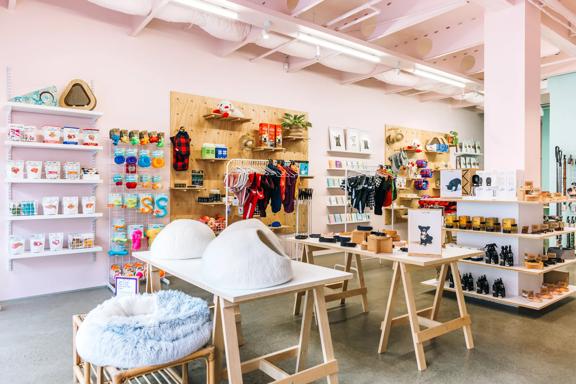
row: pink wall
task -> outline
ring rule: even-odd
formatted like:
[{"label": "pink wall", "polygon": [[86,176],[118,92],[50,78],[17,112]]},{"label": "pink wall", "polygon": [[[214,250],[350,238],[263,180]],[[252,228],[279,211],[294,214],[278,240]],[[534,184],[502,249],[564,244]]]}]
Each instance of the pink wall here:
[{"label": "pink wall", "polygon": [[[105,131],[112,127],[131,129],[169,130],[169,91],[174,90],[308,111],[312,122],[310,147],[311,173],[317,176],[312,182],[318,202],[324,202],[326,155],[328,144],[327,126],[354,127],[371,131],[376,153],[372,157],[374,164],[383,161],[384,124],[393,124],[440,131],[459,130],[463,138],[482,138],[483,121],[478,114],[435,103],[420,103],[416,100],[399,96],[387,95],[376,89],[340,85],[333,79],[304,71],[294,74],[283,73],[281,64],[264,61],[252,65],[242,53],[221,59],[210,53],[212,40],[199,37],[202,33],[159,24],[147,29],[137,38],[129,37],[124,18],[88,5],[83,10],[72,10],[54,4],[73,3],[64,1],[43,2],[28,0],[20,3],[13,13],[0,8],[0,67],[12,66],[14,93],[22,93],[38,87],[54,84],[61,88],[72,78],[82,78],[93,82],[98,101],[97,109],[105,114],[97,125]],[[0,300],[102,285],[106,278],[106,255],[100,254],[95,264],[84,254],[18,262],[13,272],[8,272],[3,261],[0,266]],[[315,204],[313,225],[316,231],[324,230],[326,210],[323,204]],[[106,247],[108,240],[107,217],[98,221],[98,242]],[[98,164],[104,178],[108,180],[108,146],[99,157]],[[106,189],[103,185],[98,192],[98,204],[101,211],[105,205]],[[6,242],[0,241],[1,256],[5,257]],[[5,76],[0,76],[0,89],[5,90]],[[2,189],[0,200],[6,200]]]}]

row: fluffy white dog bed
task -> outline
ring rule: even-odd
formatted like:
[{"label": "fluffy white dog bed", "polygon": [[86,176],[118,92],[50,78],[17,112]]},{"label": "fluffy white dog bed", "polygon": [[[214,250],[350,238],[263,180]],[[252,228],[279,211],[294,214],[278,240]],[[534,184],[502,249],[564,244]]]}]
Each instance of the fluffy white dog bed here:
[{"label": "fluffy white dog bed", "polygon": [[258,289],[282,284],[292,279],[291,261],[286,255],[277,236],[263,224],[256,220],[232,224],[207,246],[203,256],[203,276],[208,282],[221,288],[234,289]]},{"label": "fluffy white dog bed", "polygon": [[192,297],[178,291],[161,291],[156,294],[148,294],[125,297],[112,298],[104,302],[88,313],[76,336],[76,345],[79,355],[86,361],[99,366],[111,366],[121,368],[132,368],[167,363],[183,357],[203,347],[210,340],[212,328],[209,308],[204,300]]},{"label": "fluffy white dog bed", "polygon": [[207,225],[196,220],[184,219],[179,219],[170,223],[158,233],[150,249],[152,257],[156,259],[185,259],[200,258],[208,245],[215,237],[214,233]]}]

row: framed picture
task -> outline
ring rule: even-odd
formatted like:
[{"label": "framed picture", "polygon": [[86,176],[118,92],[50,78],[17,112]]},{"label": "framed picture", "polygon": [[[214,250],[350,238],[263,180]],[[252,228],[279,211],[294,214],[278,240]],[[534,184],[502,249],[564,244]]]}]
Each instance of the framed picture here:
[{"label": "framed picture", "polygon": [[446,169],[440,171],[440,197],[462,197],[462,170],[458,169],[452,170]]},{"label": "framed picture", "polygon": [[360,152],[360,137],[358,129],[348,128],[346,130],[346,151],[355,152]]},{"label": "framed picture", "polygon": [[410,209],[408,212],[408,255],[425,255],[427,256],[436,255],[440,256],[442,251],[442,209]]},{"label": "framed picture", "polygon": [[360,152],[367,153],[368,153],[372,152],[371,141],[370,137],[367,132],[361,132],[360,135]]},{"label": "framed picture", "polygon": [[337,150],[342,151],[346,150],[345,144],[344,129],[335,127],[330,127],[329,130],[329,138],[330,150]]},{"label": "framed picture", "polygon": [[309,174],[309,162],[307,161],[301,161],[298,163],[299,167],[299,175],[302,176],[308,176]]}]

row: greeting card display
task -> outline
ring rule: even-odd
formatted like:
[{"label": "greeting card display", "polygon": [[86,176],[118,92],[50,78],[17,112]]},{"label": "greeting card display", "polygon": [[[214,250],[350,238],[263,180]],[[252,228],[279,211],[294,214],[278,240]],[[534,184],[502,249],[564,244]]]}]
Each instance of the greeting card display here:
[{"label": "greeting card display", "polygon": [[408,255],[415,255],[429,256],[433,255],[441,255],[442,247],[442,209],[410,209],[408,212]]},{"label": "greeting card display", "polygon": [[331,127],[329,128],[330,150],[336,150],[343,151],[346,149],[345,144],[344,130],[341,128]]},{"label": "greeting card display", "polygon": [[462,197],[462,169],[458,169],[454,170],[440,170],[440,197]]}]

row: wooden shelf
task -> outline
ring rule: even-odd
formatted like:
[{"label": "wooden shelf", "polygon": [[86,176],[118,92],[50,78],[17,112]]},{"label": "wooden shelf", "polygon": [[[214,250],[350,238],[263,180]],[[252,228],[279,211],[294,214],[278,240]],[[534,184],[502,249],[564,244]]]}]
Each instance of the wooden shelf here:
[{"label": "wooden shelf", "polygon": [[304,179],[311,179],[315,177],[316,176],[310,175],[299,175],[299,178]]},{"label": "wooden shelf", "polygon": [[555,204],[562,203],[576,202],[576,199],[567,199],[555,201],[535,201],[513,200],[489,199],[461,198],[447,198],[439,197],[437,198],[429,198],[425,200],[434,201],[439,201],[471,203],[510,204],[535,205]]},{"label": "wooden shelf", "polygon": [[102,179],[96,180],[86,180],[78,179],[80,180],[58,179],[24,179],[18,180],[10,179],[6,179],[5,182],[15,184],[100,184],[103,182]]},{"label": "wooden shelf", "polygon": [[288,141],[296,141],[307,140],[307,138],[303,136],[293,136],[289,135],[287,136],[283,136],[282,139]]},{"label": "wooden shelf", "polygon": [[72,144],[59,144],[47,143],[33,142],[11,141],[5,141],[4,144],[8,147],[28,148],[35,149],[48,149],[61,150],[84,151],[90,151],[94,152],[103,150],[103,146],[74,145]]},{"label": "wooden shelf", "polygon": [[538,240],[542,240],[566,234],[574,233],[576,232],[576,228],[572,228],[561,231],[557,231],[540,234],[534,234],[512,233],[494,232],[480,231],[460,229],[447,228],[443,227],[443,230],[458,233],[468,233],[479,234],[487,236],[508,237],[528,239]]},{"label": "wooden shelf", "polygon": [[17,112],[32,113],[51,115],[80,118],[87,118],[95,120],[103,116],[103,113],[94,111],[79,109],[56,107],[40,105],[12,102],[5,103],[5,110],[9,113]]},{"label": "wooden shelf", "polygon": [[60,251],[54,251],[46,250],[43,252],[36,253],[28,252],[18,255],[10,255],[8,259],[12,260],[27,259],[31,258],[46,257],[62,255],[89,253],[102,252],[103,248],[99,246],[97,246],[90,248],[82,248],[74,249],[66,248]]},{"label": "wooden shelf", "polygon": [[[464,295],[471,297],[489,301],[509,306],[526,308],[536,310],[540,310],[565,298],[576,293],[576,286],[570,285],[568,287],[569,291],[561,295],[557,295],[550,299],[543,299],[542,302],[533,302],[520,296],[506,297],[507,298],[494,297],[490,294],[479,294],[474,291],[463,291]],[[432,279],[421,282],[421,284],[433,287],[437,287],[438,283],[437,279]],[[446,284],[444,289],[447,291],[454,292],[454,288],[449,288],[448,284]]]},{"label": "wooden shelf", "polygon": [[267,151],[271,152],[280,151],[285,151],[285,148],[269,147],[256,147],[251,149],[254,152],[263,152]]},{"label": "wooden shelf", "polygon": [[197,204],[207,206],[220,206],[227,205],[223,202],[197,202]]},{"label": "wooden shelf", "polygon": [[212,162],[223,161],[227,161],[230,159],[226,158],[197,158],[194,160],[201,161]]},{"label": "wooden shelf", "polygon": [[397,196],[397,199],[412,200],[418,200],[422,198],[419,196],[399,196],[401,195]]},{"label": "wooden shelf", "polygon": [[502,266],[495,264],[488,264],[483,261],[462,260],[458,261],[462,263],[498,269],[507,270],[528,274],[538,275],[542,274],[558,269],[572,265],[576,263],[576,258],[571,260],[567,260],[564,262],[549,266],[542,269],[531,269],[520,266]]},{"label": "wooden shelf", "polygon": [[43,220],[47,220],[70,219],[75,219],[96,218],[103,217],[103,213],[95,213],[93,214],[80,214],[66,215],[62,214],[54,215],[43,215],[21,216],[9,216],[5,217],[5,221],[22,221]]},{"label": "wooden shelf", "polygon": [[327,150],[328,155],[329,154],[338,155],[344,155],[363,156],[369,156],[373,154],[370,152],[359,152],[340,150]]},{"label": "wooden shelf", "polygon": [[367,223],[371,221],[369,220],[361,220],[359,221],[342,222],[338,223],[327,223],[327,225],[337,225],[352,224],[363,223]]},{"label": "wooden shelf", "polygon": [[403,206],[399,207],[386,207],[383,209],[388,210],[396,210],[394,211],[405,210],[412,209],[412,207],[408,207]]},{"label": "wooden shelf", "polygon": [[207,120],[214,120],[232,122],[236,122],[241,123],[250,122],[251,120],[252,119],[241,117],[234,117],[232,116],[224,117],[220,114],[213,113],[207,114],[203,115],[203,117]]},{"label": "wooden shelf", "polygon": [[206,190],[206,187],[195,187],[189,186],[191,187],[173,187],[169,188],[172,190],[179,191],[199,191]]}]

